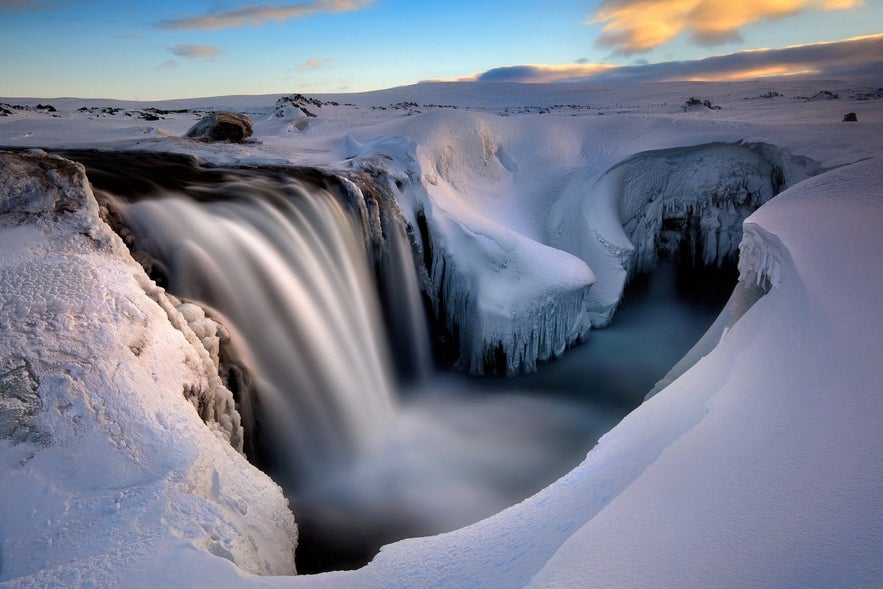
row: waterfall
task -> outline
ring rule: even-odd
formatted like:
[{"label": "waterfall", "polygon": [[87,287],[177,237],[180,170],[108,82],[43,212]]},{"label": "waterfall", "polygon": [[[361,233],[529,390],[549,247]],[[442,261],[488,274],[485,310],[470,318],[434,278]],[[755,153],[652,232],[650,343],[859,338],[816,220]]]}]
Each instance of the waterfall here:
[{"label": "waterfall", "polygon": [[626,299],[614,325],[533,376],[479,380],[432,371],[425,313],[420,291],[430,278],[412,254],[412,241],[383,176],[352,170],[334,176],[321,170],[284,167],[238,168],[202,167],[192,158],[164,154],[79,152],[65,154],[82,162],[110,221],[133,249],[133,254],[174,295],[201,303],[228,328],[231,345],[220,354],[239,394],[238,400],[251,458],[286,490],[299,527],[298,571],[315,572],[361,566],[375,556],[380,546],[404,538],[445,532],[479,520],[521,500],[573,468],[595,442],[642,399],[647,390],[687,349],[662,332],[668,323],[682,340],[693,322],[703,331],[710,320],[691,306],[683,309],[654,290],[631,315]]},{"label": "waterfall", "polygon": [[[237,342],[238,352],[252,369],[256,398],[254,416],[242,400],[245,429],[258,433],[267,465],[281,483],[293,486],[316,471],[338,465],[380,444],[396,411],[395,382],[378,293],[360,222],[342,199],[323,187],[308,186],[288,176],[260,174],[239,170],[220,181],[190,183],[186,190],[164,190],[155,197],[118,204],[136,239],[137,245],[165,267],[169,292],[210,305],[226,318]],[[388,237],[382,264],[392,283],[384,289],[395,293],[400,308],[420,303],[407,236],[400,226]],[[405,311],[401,323],[413,323],[414,311]],[[427,338],[415,327],[406,325],[418,340]]]}]

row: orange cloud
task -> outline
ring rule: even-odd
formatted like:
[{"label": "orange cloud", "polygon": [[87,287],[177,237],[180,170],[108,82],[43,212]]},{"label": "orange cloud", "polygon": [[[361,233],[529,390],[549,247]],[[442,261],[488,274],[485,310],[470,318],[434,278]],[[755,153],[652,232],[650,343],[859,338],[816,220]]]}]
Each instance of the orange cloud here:
[{"label": "orange cloud", "polygon": [[589,78],[618,69],[619,66],[605,64],[585,63],[574,63],[570,64],[524,64],[498,67],[493,69],[464,76],[423,80],[423,82],[471,82],[475,81],[488,82],[547,83]]},{"label": "orange cloud", "polygon": [[820,70],[803,66],[797,69],[789,65],[780,65],[776,66],[761,67],[754,69],[747,69],[717,74],[691,76],[687,76],[683,79],[687,81],[704,82],[728,82],[750,80],[772,77],[789,76],[810,76],[819,74]]},{"label": "orange cloud", "polygon": [[326,58],[311,58],[306,61],[296,66],[296,70],[300,72],[322,69],[330,60]]},{"label": "orange cloud", "polygon": [[599,45],[613,48],[626,55],[647,51],[665,43],[681,33],[688,33],[695,43],[710,45],[738,39],[740,30],[744,26],[764,20],[787,17],[808,9],[827,10],[845,10],[861,5],[865,0],[743,0],[736,2],[732,0],[605,0],[589,23],[604,23]]},{"label": "orange cloud", "polygon": [[776,49],[759,49],[709,57],[690,61],[675,61],[629,66],[613,66],[601,64],[538,65],[531,64],[500,67],[457,79],[457,81],[541,83],[561,81],[590,81],[611,82],[634,81],[733,81],[784,76],[817,77],[877,83],[883,75],[883,33],[835,41],[792,46]]}]

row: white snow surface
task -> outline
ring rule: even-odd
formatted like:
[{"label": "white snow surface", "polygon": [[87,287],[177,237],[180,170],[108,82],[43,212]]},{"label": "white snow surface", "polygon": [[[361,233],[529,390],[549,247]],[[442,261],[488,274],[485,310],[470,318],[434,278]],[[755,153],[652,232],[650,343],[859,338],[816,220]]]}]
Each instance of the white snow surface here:
[{"label": "white snow surface", "polygon": [[[391,587],[878,586],[883,580],[883,434],[881,311],[883,199],[883,103],[869,89],[838,81],[771,81],[728,84],[585,85],[426,84],[361,95],[316,96],[339,104],[275,112],[277,96],[198,99],[151,105],[105,101],[0,99],[0,104],[53,104],[56,113],[22,109],[0,119],[0,145],[129,148],[193,153],[215,162],[299,164],[380,170],[396,182],[401,212],[415,229],[419,214],[426,218],[432,257],[430,280],[455,317],[473,328],[460,336],[460,368],[479,372],[489,346],[503,345],[510,372],[532,369],[609,319],[631,267],[637,265],[660,216],[642,218],[641,189],[660,175],[654,169],[609,186],[612,177],[655,150],[688,151],[698,146],[766,145],[776,149],[778,164],[804,158],[811,164],[792,169],[788,189],[750,216],[741,229],[740,280],[770,292],[722,323],[667,386],[609,432],[574,471],[521,504],[460,531],[390,544],[364,569],[305,577],[252,577],[251,572],[277,572],[275,557],[292,546],[290,521],[261,515],[285,512],[277,491],[201,421],[181,395],[182,386],[205,371],[195,356],[189,373],[167,357],[193,356],[192,347],[160,315],[136,281],[97,281],[44,271],[47,307],[79,324],[60,285],[88,283],[94,300],[114,299],[126,283],[134,315],[157,317],[150,330],[110,304],[86,303],[95,329],[55,348],[76,348],[72,367],[92,345],[105,370],[56,367],[51,394],[101,400],[72,404],[93,427],[77,429],[75,419],[60,420],[80,444],[40,446],[42,429],[11,433],[26,441],[3,444],[0,578],[13,586],[76,585],[174,586]],[[243,145],[198,144],[179,137],[201,114],[171,113],[156,121],[78,111],[81,106],[245,111],[255,120],[254,141]],[[47,238],[44,230],[23,225],[0,230],[4,268],[34,260],[47,265],[72,247]],[[125,363],[142,371],[118,385],[109,366],[144,332],[178,342]],[[101,278],[134,272],[123,254],[96,249],[77,268]],[[718,157],[690,177],[707,186],[728,185],[719,173],[730,159]],[[725,227],[729,251],[739,222],[721,207],[703,226]],[[250,565],[245,549],[220,559],[217,545],[242,547],[251,538],[266,566]],[[249,501],[246,519],[223,498],[253,496],[257,487],[268,500]],[[693,95],[722,109],[684,112],[682,105]],[[124,480],[114,488],[135,492],[135,500],[109,493],[108,472]],[[173,425],[175,443],[155,434],[162,414]],[[4,329],[0,344],[33,350]],[[838,94],[837,100],[810,101],[821,89]],[[846,112],[857,112],[858,123],[840,122]],[[119,438],[132,443],[128,451],[113,446]],[[94,388],[80,383],[103,375]],[[3,317],[17,316],[5,301]],[[678,196],[659,189],[660,201]],[[124,433],[105,435],[113,423]],[[103,501],[120,507],[106,514]],[[211,494],[221,480],[222,498]],[[211,512],[215,528],[203,525]]]}]

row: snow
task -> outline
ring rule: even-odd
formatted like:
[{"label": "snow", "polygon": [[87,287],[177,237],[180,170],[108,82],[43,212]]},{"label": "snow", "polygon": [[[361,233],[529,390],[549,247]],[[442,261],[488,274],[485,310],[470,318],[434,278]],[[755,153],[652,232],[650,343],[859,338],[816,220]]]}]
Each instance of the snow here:
[{"label": "snow", "polygon": [[[213,162],[290,163],[370,173],[388,182],[428,264],[426,282],[442,324],[458,334],[459,369],[529,371],[609,320],[630,271],[651,266],[665,235],[665,214],[698,218],[698,256],[713,262],[739,249],[740,283],[720,319],[646,401],[601,440],[578,468],[526,501],[460,531],[388,545],[365,569],[306,577],[254,578],[251,573],[290,574],[294,524],[278,489],[233,450],[234,422],[206,427],[181,393],[188,384],[210,389],[211,326],[174,330],[165,311],[146,295],[143,274],[88,210],[68,215],[70,197],[33,200],[47,191],[39,185],[4,213],[0,241],[3,361],[2,450],[1,580],[11,587],[49,585],[359,587],[875,586],[883,576],[883,495],[880,313],[883,208],[880,203],[883,109],[873,89],[840,82],[771,80],[732,84],[585,85],[428,84],[358,95],[317,96],[324,106],[276,110],[279,96],[196,99],[153,105],[89,100],[95,107],[190,109],[151,120],[78,111],[84,100],[0,100],[4,103],[53,103],[56,113],[23,109],[0,119],[0,145],[129,148],[190,153]],[[242,145],[198,144],[179,137],[204,111],[219,108],[246,111],[255,122],[254,141]],[[692,95],[722,108],[682,111]],[[2,193],[21,175],[4,162]],[[750,216],[739,205],[750,200],[764,205]],[[837,100],[809,100],[824,90],[839,95]],[[857,112],[859,123],[840,122],[847,111]],[[703,201],[709,190],[732,199]],[[505,368],[492,362],[505,352]]]}]

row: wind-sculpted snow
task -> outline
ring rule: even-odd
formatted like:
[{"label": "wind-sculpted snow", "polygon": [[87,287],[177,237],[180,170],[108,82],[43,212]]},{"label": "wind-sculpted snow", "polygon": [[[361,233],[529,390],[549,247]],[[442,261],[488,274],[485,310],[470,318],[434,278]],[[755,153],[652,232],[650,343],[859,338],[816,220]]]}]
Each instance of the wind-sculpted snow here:
[{"label": "wind-sculpted snow", "polygon": [[[0,411],[0,486],[5,492],[0,506],[1,580],[12,586],[125,586],[118,569],[163,551],[195,546],[258,574],[291,574],[297,535],[294,520],[277,485],[249,465],[233,446],[241,445],[241,428],[231,399],[217,397],[216,371],[208,370],[213,358],[194,333],[198,312],[181,304],[177,309],[132,260],[120,239],[98,217],[99,210],[80,165],[41,153],[0,155]],[[186,398],[189,394],[209,426],[205,425]]]}]

